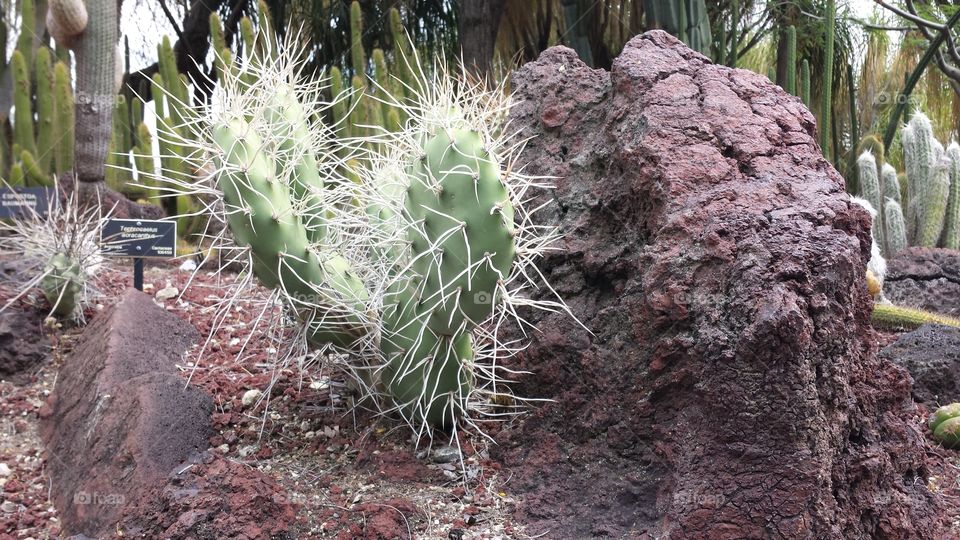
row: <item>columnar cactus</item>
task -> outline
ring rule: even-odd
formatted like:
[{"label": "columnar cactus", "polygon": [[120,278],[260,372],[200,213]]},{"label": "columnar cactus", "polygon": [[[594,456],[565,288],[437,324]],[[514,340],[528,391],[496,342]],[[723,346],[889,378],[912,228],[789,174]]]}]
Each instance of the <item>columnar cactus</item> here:
[{"label": "columnar cactus", "polygon": [[880,172],[880,179],[883,196],[893,200],[899,204],[901,201],[901,190],[896,169],[888,163],[884,163]]},{"label": "columnar cactus", "polygon": [[941,243],[943,247],[951,249],[960,249],[960,145],[953,141],[947,148],[946,153],[950,162],[949,171],[950,188]]},{"label": "columnar cactus", "polygon": [[[874,209],[879,212],[883,207],[882,201],[883,195],[881,188],[877,162],[873,155],[868,150],[861,154],[857,160],[858,175],[860,190],[860,196],[868,201]],[[885,243],[884,236],[884,229],[882,223],[882,216],[878,215],[873,222],[872,231],[875,241],[882,245]]]},{"label": "columnar cactus", "polygon": [[897,201],[891,198],[887,198],[884,207],[885,232],[887,255],[892,257],[904,249],[908,246],[905,221],[901,206]]},{"label": "columnar cactus", "polygon": [[928,423],[934,438],[940,442],[945,448],[960,448],[960,403],[952,403],[936,410],[929,418]]}]

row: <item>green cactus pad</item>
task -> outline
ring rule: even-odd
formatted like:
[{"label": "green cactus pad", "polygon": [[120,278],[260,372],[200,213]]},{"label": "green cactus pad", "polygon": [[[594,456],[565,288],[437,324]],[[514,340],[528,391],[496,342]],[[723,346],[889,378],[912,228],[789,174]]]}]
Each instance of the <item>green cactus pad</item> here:
[{"label": "green cactus pad", "polygon": [[442,429],[449,429],[464,415],[467,398],[472,387],[472,366],[474,355],[470,333],[462,333],[451,336],[437,335],[424,325],[421,318],[413,317],[411,311],[400,306],[412,306],[408,292],[404,291],[396,297],[396,311],[386,317],[390,318],[389,331],[381,338],[381,350],[386,361],[381,378],[387,393],[408,420],[415,423],[426,423]]},{"label": "green cactus pad", "polygon": [[414,258],[413,268],[423,279],[420,292],[422,304],[430,311],[429,327],[438,334],[451,335],[459,330],[466,319],[468,325],[481,322],[493,311],[499,281],[508,277],[516,252],[513,209],[507,189],[500,179],[500,167],[497,159],[484,148],[481,136],[473,131],[457,130],[438,134],[426,143],[423,154],[409,167],[410,182],[404,203],[408,219],[414,224],[408,235]]},{"label": "green cactus pad", "polygon": [[269,129],[276,137],[278,151],[276,165],[278,174],[290,179],[288,183],[290,187],[303,224],[307,230],[307,235],[310,242],[317,243],[322,241],[325,235],[323,195],[324,183],[319,174],[317,162],[310,144],[310,135],[307,123],[308,117],[296,96],[293,88],[285,83],[279,83],[273,106],[266,108],[265,116]]},{"label": "green cactus pad", "polygon": [[347,261],[334,258],[322,262],[310,248],[306,229],[294,212],[289,186],[277,179],[276,170],[261,151],[263,143],[251,127],[242,120],[237,119],[214,130],[214,139],[222,151],[222,158],[234,168],[220,174],[217,182],[229,209],[228,224],[238,244],[251,247],[254,273],[263,285],[270,288],[282,287],[294,309],[304,317],[304,310],[317,309],[310,320],[323,321],[312,332],[311,342],[323,339],[347,347],[363,334],[358,313],[363,313],[368,294],[358,279],[350,271]]}]

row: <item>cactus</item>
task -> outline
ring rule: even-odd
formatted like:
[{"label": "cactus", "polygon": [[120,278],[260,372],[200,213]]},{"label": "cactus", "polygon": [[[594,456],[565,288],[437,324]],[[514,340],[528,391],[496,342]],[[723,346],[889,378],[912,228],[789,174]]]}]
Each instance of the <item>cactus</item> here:
[{"label": "cactus", "polygon": [[37,123],[37,162],[46,175],[53,171],[52,165],[55,151],[54,116],[55,116],[53,68],[51,62],[51,51],[46,47],[41,47],[36,53],[36,85]]},{"label": "cactus", "polygon": [[960,448],[960,403],[953,403],[939,408],[929,417],[928,425],[935,439],[942,444],[945,448],[956,449]]},{"label": "cactus", "polygon": [[55,169],[58,174],[73,169],[74,157],[74,100],[67,65],[59,61],[54,68],[54,94],[55,114],[57,119],[56,123],[58,127],[58,139],[55,152]]},{"label": "cactus", "polygon": [[884,219],[885,229],[884,234],[886,243],[885,248],[885,252],[888,257],[894,256],[908,246],[905,221],[901,206],[897,201],[891,198],[887,198],[884,208]]},{"label": "cactus", "polygon": [[912,244],[918,235],[920,206],[924,198],[924,191],[929,182],[934,162],[934,151],[932,126],[925,115],[919,113],[914,115],[902,131],[901,140],[904,151],[904,159],[907,181],[907,206],[905,215],[908,233],[908,239]]},{"label": "cactus", "polygon": [[64,38],[69,38],[81,34],[87,26],[88,18],[86,7],[83,0],[48,0],[48,17],[54,21],[57,32],[62,39],[57,39],[58,35],[51,33],[58,43]]},{"label": "cactus", "polygon": [[832,95],[834,60],[835,20],[836,15],[835,0],[827,0],[825,8],[825,21],[824,28],[825,32],[823,66],[823,78],[821,102],[821,118],[819,127],[820,137],[820,145],[825,157],[829,160],[831,155],[830,146],[830,139],[832,132]]},{"label": "cactus", "polygon": [[16,51],[23,55],[23,60],[25,64],[25,70],[28,74],[28,80],[32,78],[31,70],[33,69],[36,34],[35,30],[36,26],[36,18],[34,0],[20,0],[20,33],[17,40]]},{"label": "cactus", "polygon": [[801,64],[800,97],[803,103],[809,108],[811,104],[810,83],[810,68],[808,60],[804,59]]},{"label": "cactus", "polygon": [[874,305],[871,317],[872,324],[876,327],[893,330],[912,330],[929,323],[951,326],[960,328],[960,320],[950,317],[926,311],[883,303],[878,303]]},{"label": "cactus", "polygon": [[953,141],[946,150],[946,154],[950,162],[949,171],[950,188],[947,206],[945,213],[945,221],[941,241],[942,246],[949,249],[960,249],[960,145]]},{"label": "cactus", "polygon": [[14,142],[23,149],[35,154],[36,150],[34,139],[34,129],[33,110],[31,102],[31,90],[30,75],[25,57],[20,50],[15,50],[12,56],[10,66],[13,71],[14,89],[13,87],[15,112],[14,121]]},{"label": "cactus", "polygon": [[20,154],[21,161],[26,178],[30,180],[29,184],[36,186],[53,186],[53,181],[45,172],[31,153],[26,150],[22,150]]},{"label": "cactus", "polygon": [[791,25],[787,28],[786,37],[787,41],[786,62],[786,76],[784,88],[788,93],[797,95],[796,80],[797,67],[796,63],[797,53],[797,42],[796,27]]},{"label": "cactus", "polygon": [[901,202],[901,190],[896,169],[888,163],[884,163],[881,168],[880,179],[882,192],[885,199],[891,199],[900,204]]},{"label": "cactus", "polygon": [[874,241],[881,245],[885,245],[885,231],[880,211],[883,207],[883,199],[876,160],[871,152],[866,151],[861,154],[857,160],[858,177],[861,197],[870,203],[873,209],[877,209],[878,215],[873,219],[872,230]]},{"label": "cactus", "polygon": [[358,1],[354,0],[350,7],[350,14],[351,60],[354,77],[359,77],[362,83],[365,77],[366,67],[366,60],[362,40],[362,13],[360,5]]},{"label": "cactus", "polygon": [[937,247],[943,229],[950,191],[950,161],[940,156],[931,172],[929,183],[922,192],[922,199],[918,216],[919,222],[919,229],[916,244],[923,247]]},{"label": "cactus", "polygon": [[[495,370],[476,368],[504,348],[495,342],[497,323],[513,313],[513,303],[531,303],[516,296],[536,273],[526,268],[555,236],[532,224],[520,194],[534,182],[509,166],[516,157],[511,133],[500,134],[501,125],[486,125],[505,104],[466,79],[450,80],[444,69],[421,70],[412,55],[410,73],[435,73],[428,78],[408,82],[418,93],[403,103],[381,82],[382,99],[390,104],[384,116],[380,103],[367,96],[366,74],[359,70],[351,77],[354,101],[349,113],[319,97],[320,85],[298,86],[284,48],[275,48],[277,61],[260,62],[257,55],[273,54],[265,44],[252,49],[253,59],[224,72],[222,101],[201,108],[199,121],[189,123],[189,133],[171,132],[171,142],[201,156],[209,156],[215,186],[204,192],[229,228],[217,250],[234,249],[245,255],[257,283],[274,290],[290,319],[298,321],[304,346],[352,353],[359,361],[350,369],[370,392],[387,395],[381,402],[419,430],[428,425],[448,429],[466,417],[471,397],[489,385]],[[372,120],[402,126],[396,134],[380,134],[383,144],[356,127]],[[336,122],[346,114],[353,140],[338,139],[321,121],[331,114]],[[182,181],[164,174],[165,188],[182,195],[189,191]],[[388,72],[385,55],[373,54],[377,80]],[[553,301],[535,307],[563,308]],[[334,87],[343,79],[334,70]]]},{"label": "cactus", "polygon": [[40,283],[40,288],[44,296],[52,307],[51,313],[62,316],[68,316],[73,314],[77,308],[79,297],[82,292],[84,279],[83,272],[79,264],[71,259],[63,252],[58,252],[49,261],[43,277]]}]

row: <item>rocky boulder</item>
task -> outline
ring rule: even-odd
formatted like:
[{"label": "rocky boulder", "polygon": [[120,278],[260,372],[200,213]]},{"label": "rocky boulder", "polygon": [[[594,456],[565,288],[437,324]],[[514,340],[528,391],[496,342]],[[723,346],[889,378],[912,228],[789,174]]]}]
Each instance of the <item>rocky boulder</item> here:
[{"label": "rocky boulder", "polygon": [[929,324],[910,332],[900,335],[896,341],[882,350],[879,356],[890,360],[905,368],[910,374],[914,381],[912,393],[915,400],[923,404],[931,411],[942,405],[960,401],[960,329],[947,326]]},{"label": "rocky boulder", "polygon": [[516,72],[512,81],[518,103],[511,113],[511,123],[530,139],[519,163],[529,173],[555,177],[556,190],[539,192],[540,223],[560,226],[566,240],[540,267],[584,326],[562,313],[530,314],[539,331],[512,366],[532,372],[517,381],[517,394],[557,401],[538,407],[527,420],[500,433],[497,453],[511,479],[506,489],[523,500],[517,516],[533,532],[560,538],[599,536],[642,538],[940,538],[939,499],[926,489],[922,428],[914,422],[908,374],[872,349],[864,271],[870,248],[870,217],[844,194],[842,179],[824,158],[816,142],[814,118],[799,100],[755,73],[717,66],[664,32],[649,32],[630,41],[610,72],[590,69],[568,48],[554,47]]},{"label": "rocky boulder", "polygon": [[955,250],[913,247],[904,250],[888,261],[888,270],[884,286],[885,296],[894,303],[923,309],[956,317],[960,316],[960,251]]},{"label": "rocky boulder", "polygon": [[[59,372],[53,393],[42,415],[41,433],[47,449],[47,465],[52,483],[51,495],[66,534],[108,537],[120,532],[156,537],[203,532],[198,538],[238,537],[239,531],[263,531],[260,537],[275,536],[288,528],[294,515],[290,503],[275,494],[281,491],[257,470],[213,459],[206,451],[213,432],[210,417],[214,404],[209,396],[177,375],[177,366],[189,346],[199,338],[197,331],[189,324],[156,305],[150,297],[131,288],[112,308],[98,315],[86,329]],[[198,470],[212,471],[214,478],[196,478]]]}]

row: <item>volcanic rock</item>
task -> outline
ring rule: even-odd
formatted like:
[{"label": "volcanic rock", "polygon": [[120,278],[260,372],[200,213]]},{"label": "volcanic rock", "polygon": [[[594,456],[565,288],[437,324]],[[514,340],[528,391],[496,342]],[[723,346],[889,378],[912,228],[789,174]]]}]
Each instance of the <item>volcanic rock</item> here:
[{"label": "volcanic rock", "polygon": [[893,303],[922,309],[960,318],[960,251],[955,250],[913,247],[904,250],[888,261],[888,269],[884,286],[884,294]]},{"label": "volcanic rock", "polygon": [[870,254],[870,217],[845,194],[841,177],[824,158],[816,142],[815,119],[801,102],[756,73],[714,65],[664,32],[656,31],[631,39],[609,72],[587,68],[569,48],[553,47],[515,73],[512,82],[518,102],[509,119],[529,141],[518,165],[529,174],[555,177],[556,190],[540,190],[532,204],[547,203],[537,223],[559,226],[566,239],[540,267],[583,325],[561,312],[525,314],[540,330],[511,367],[529,371],[514,387],[521,396],[554,399],[500,434],[496,455],[504,463],[509,492],[522,500],[516,517],[533,533],[562,539],[599,536],[641,538],[940,538],[941,500],[927,489],[922,433],[906,370],[877,357],[869,321],[870,305],[863,274]]}]

